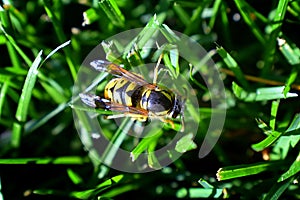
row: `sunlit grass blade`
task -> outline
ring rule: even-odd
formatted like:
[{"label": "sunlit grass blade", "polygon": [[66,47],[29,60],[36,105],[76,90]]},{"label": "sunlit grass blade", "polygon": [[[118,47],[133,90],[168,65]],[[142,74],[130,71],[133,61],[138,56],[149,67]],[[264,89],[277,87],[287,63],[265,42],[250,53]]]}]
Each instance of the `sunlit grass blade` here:
[{"label": "sunlit grass blade", "polygon": [[297,78],[299,70],[300,62],[300,49],[294,44],[289,44],[286,40],[282,38],[278,38],[279,48],[279,49],[282,53],[286,59],[291,65],[292,66],[292,70],[287,81],[286,82],[286,88],[285,88],[284,92],[285,96],[289,91],[291,88],[293,83]]},{"label": "sunlit grass blade", "polygon": [[180,188],[176,193],[177,198],[181,198],[185,199],[186,198],[190,199],[205,198],[212,198],[212,197],[217,199],[218,197],[219,199],[222,194],[222,189],[216,189],[198,188],[191,188],[185,189],[187,188]]},{"label": "sunlit grass blade", "polygon": [[295,45],[297,44],[291,44],[283,38],[278,38],[277,41],[278,41],[279,49],[282,53],[286,59],[291,65],[295,65],[300,64],[300,49]]},{"label": "sunlit grass blade", "polygon": [[157,140],[163,133],[163,131],[162,130],[156,131],[158,130],[152,130],[155,132],[149,132],[148,134],[153,136],[149,137],[146,137],[141,140],[135,148],[131,151],[130,156],[132,160],[132,162],[136,161],[141,154],[147,149],[152,142]]},{"label": "sunlit grass blade", "polygon": [[62,165],[70,165],[68,164],[75,165],[81,165],[88,162],[88,159],[86,158],[75,156],[64,156],[66,157],[48,158],[16,158],[0,159],[0,164],[32,164],[45,165],[49,164]]},{"label": "sunlit grass blade", "polygon": [[[150,151],[152,152],[148,152],[148,157],[147,155],[148,159],[148,164],[150,168],[155,169],[161,169],[162,167],[160,164],[158,159],[155,154],[155,151]],[[152,142],[151,144],[153,144]]]},{"label": "sunlit grass blade", "polygon": [[230,179],[236,178],[253,175],[261,173],[269,170],[273,168],[278,168],[276,167],[280,166],[279,162],[270,162],[266,163],[258,163],[243,165],[230,166],[228,167],[220,168],[217,173],[217,177],[218,181],[222,181]]},{"label": "sunlit grass blade", "polygon": [[234,82],[232,84],[232,89],[234,93],[237,98],[246,102],[265,101],[270,100],[283,99],[292,97],[296,97],[299,96],[295,93],[290,93],[290,92],[285,95],[283,94],[284,86],[272,87],[262,88],[258,88],[257,87],[256,92],[248,92]]},{"label": "sunlit grass blade", "polygon": [[267,138],[266,138],[260,142],[251,146],[255,151],[261,151],[266,148],[273,144],[276,140],[277,141],[280,136],[284,134],[283,133],[276,131],[268,127],[262,120],[258,119],[257,122],[260,129],[262,129],[267,136]]},{"label": "sunlit grass blade", "polygon": [[69,168],[68,167],[67,172],[69,177],[73,183],[77,185],[83,183],[83,180],[81,176],[80,178],[80,175],[73,170]]},{"label": "sunlit grass blade", "polygon": [[135,39],[130,42],[125,48],[123,54],[125,55],[129,54],[132,49],[133,45],[136,45],[138,49],[143,49],[146,45],[146,47],[153,46],[153,43],[154,45],[156,41],[153,41],[151,38],[159,31],[159,27],[161,24],[161,23],[157,17],[157,15],[154,15],[148,22],[146,25],[135,38]]},{"label": "sunlit grass blade", "polygon": [[175,148],[176,151],[180,153],[186,153],[184,152],[189,151],[197,148],[197,146],[195,142],[193,140],[193,134],[191,133],[189,134],[188,134],[184,136],[179,140],[177,142]]},{"label": "sunlit grass blade", "polygon": [[103,191],[109,187],[116,184],[122,180],[124,176],[122,175],[118,175],[116,176],[111,178],[107,180],[106,180],[95,187],[96,188],[80,191],[73,191],[69,193],[68,191],[55,190],[49,189],[38,189],[33,191],[34,194],[44,195],[48,195],[53,194],[61,196],[66,196],[74,198],[83,199],[89,199],[93,197],[96,197],[99,193]]},{"label": "sunlit grass blade", "polygon": [[23,126],[22,124],[26,122],[27,118],[27,116],[30,100],[31,102],[32,91],[34,87],[37,78],[38,72],[38,68],[42,60],[41,55],[42,55],[42,51],[40,51],[32,65],[29,70],[26,78],[25,81],[20,98],[15,116],[17,120],[18,121],[13,124],[12,139],[12,146],[15,147],[19,147],[22,133],[23,131]]},{"label": "sunlit grass blade", "polygon": [[236,78],[241,85],[245,88],[249,88],[248,82],[247,82],[241,69],[238,64],[232,56],[222,47],[217,47],[217,52],[221,57],[229,69],[234,73]]},{"label": "sunlit grass blade", "polygon": [[288,170],[283,174],[282,174],[278,180],[278,182],[284,181],[289,178],[295,175],[300,172],[300,152],[297,157]]},{"label": "sunlit grass blade", "polygon": [[99,3],[99,5],[113,24],[117,26],[122,27],[124,26],[125,17],[124,16],[121,12],[115,0],[101,0]]},{"label": "sunlit grass blade", "polygon": [[201,179],[197,182],[199,182],[203,188],[180,188],[176,193],[177,198],[193,198],[191,199],[200,198],[220,198],[223,192],[223,189],[221,188],[216,188],[203,179]]},{"label": "sunlit grass blade", "polygon": [[289,2],[289,0],[281,0],[279,1],[278,2],[278,3],[274,17],[273,22],[271,26],[271,32],[278,32],[280,27],[281,27],[286,13]]},{"label": "sunlit grass blade", "polygon": [[300,113],[296,114],[291,123],[286,131],[286,133],[298,130],[300,129]]},{"label": "sunlit grass blade", "polygon": [[282,133],[277,131],[272,131],[271,130],[270,135],[266,136],[268,137],[266,138],[260,142],[256,144],[251,145],[252,149],[256,151],[261,151],[265,149],[273,144],[277,141],[280,136],[282,136]]},{"label": "sunlit grass blade", "polygon": [[280,102],[280,100],[276,100],[278,101],[272,101],[271,112],[271,117],[269,125],[272,130],[275,130],[275,126],[276,122],[277,113]]},{"label": "sunlit grass blade", "polygon": [[139,185],[136,183],[131,183],[133,184],[128,184],[117,186],[119,187],[113,188],[111,189],[106,192],[103,192],[103,194],[101,194],[101,197],[110,199],[117,196],[127,192],[129,191],[133,191],[138,189],[140,185]]}]

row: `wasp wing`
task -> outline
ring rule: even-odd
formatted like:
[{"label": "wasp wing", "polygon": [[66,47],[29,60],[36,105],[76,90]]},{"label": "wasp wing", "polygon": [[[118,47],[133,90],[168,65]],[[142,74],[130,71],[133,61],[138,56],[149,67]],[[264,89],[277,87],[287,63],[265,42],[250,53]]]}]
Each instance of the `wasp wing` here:
[{"label": "wasp wing", "polygon": [[81,93],[79,95],[83,103],[89,106],[94,108],[98,108],[108,110],[113,111],[127,115],[131,117],[147,117],[149,113],[148,112],[147,110],[140,108],[133,107],[120,104],[112,102],[106,99],[96,95],[92,94],[87,94]]},{"label": "wasp wing", "polygon": [[118,77],[122,77],[128,80],[128,81],[136,83],[136,84],[141,86],[145,86],[149,88],[153,88],[153,90],[156,86],[147,82],[143,77],[134,73],[128,71],[123,68],[122,68],[115,64],[107,61],[101,60],[95,60],[90,63],[90,64],[96,71],[107,72],[114,75]]}]

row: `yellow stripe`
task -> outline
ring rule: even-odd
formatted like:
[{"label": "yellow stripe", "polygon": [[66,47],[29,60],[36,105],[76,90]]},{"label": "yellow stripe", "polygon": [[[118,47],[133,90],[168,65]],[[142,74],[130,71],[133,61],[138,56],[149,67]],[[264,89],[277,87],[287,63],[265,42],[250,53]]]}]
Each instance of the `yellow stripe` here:
[{"label": "yellow stripe", "polygon": [[113,90],[115,86],[119,80],[119,78],[114,78],[116,79],[111,79],[113,80],[109,81],[105,88],[104,95],[105,99],[111,100],[112,102],[113,96]]}]

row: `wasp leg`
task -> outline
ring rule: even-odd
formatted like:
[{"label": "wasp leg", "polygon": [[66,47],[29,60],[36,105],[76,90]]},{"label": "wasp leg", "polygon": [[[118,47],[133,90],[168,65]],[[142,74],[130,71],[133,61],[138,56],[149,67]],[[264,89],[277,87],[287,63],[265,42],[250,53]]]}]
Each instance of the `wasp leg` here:
[{"label": "wasp leg", "polygon": [[111,115],[106,117],[106,119],[113,119],[125,117],[129,117],[135,119],[139,121],[146,121],[148,116],[143,115],[139,114],[125,113],[120,113],[122,114],[117,114]]}]

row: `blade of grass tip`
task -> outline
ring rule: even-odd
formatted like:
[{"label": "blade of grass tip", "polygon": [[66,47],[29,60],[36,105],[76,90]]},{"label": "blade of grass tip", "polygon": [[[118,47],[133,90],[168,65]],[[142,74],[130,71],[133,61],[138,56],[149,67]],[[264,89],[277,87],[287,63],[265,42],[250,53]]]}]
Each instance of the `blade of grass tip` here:
[{"label": "blade of grass tip", "polygon": [[274,130],[275,130],[276,118],[278,109],[280,102],[280,100],[275,100],[277,101],[272,101],[271,112],[271,117],[270,122],[269,124],[271,129]]},{"label": "blade of grass tip", "polygon": [[228,167],[220,168],[217,172],[216,177],[217,175],[217,180],[220,181],[236,178],[252,175],[258,174],[271,169],[272,168],[276,169],[280,164],[282,162],[269,162],[267,163],[259,163],[243,165],[230,166]]},{"label": "blade of grass tip", "polygon": [[[125,48],[124,51],[124,55],[125,55],[129,54],[132,48],[134,43],[136,43],[138,49],[142,49],[144,48],[146,44],[151,47],[156,41],[151,40],[151,38],[155,37],[155,33],[156,35],[159,30],[159,26],[162,24],[157,20],[156,13],[149,21],[145,27],[142,30],[136,37],[136,38],[131,41]],[[148,43],[151,42],[153,43]]]},{"label": "blade of grass tip", "polygon": [[107,16],[115,26],[122,27],[126,26],[125,25],[125,18],[123,14],[121,12],[115,0],[101,0],[99,3],[100,8],[104,11]]},{"label": "blade of grass tip", "polygon": [[[35,121],[31,121],[26,123],[24,127],[25,128],[25,132],[31,132],[33,131],[44,124],[53,117],[55,116],[69,106],[69,103],[62,103],[55,109],[49,113],[39,119],[40,120]],[[42,66],[47,59],[48,59],[55,53],[62,48],[70,44],[70,41],[68,41],[60,45],[49,53],[47,57],[43,60],[39,66]],[[38,77],[39,77],[44,80],[47,80],[45,76],[43,74],[39,73],[38,72]]]},{"label": "blade of grass tip", "polygon": [[289,44],[285,39],[279,38],[276,40],[278,41],[279,49],[287,60],[293,67],[288,79],[286,82],[284,92],[285,96],[288,93],[292,86],[292,84],[296,79],[298,75],[298,69],[300,65],[300,49],[294,44]]},{"label": "blade of grass tip", "polygon": [[117,188],[113,188],[109,190],[108,190],[101,195],[104,199],[113,199],[113,197],[115,197],[121,194],[123,194],[127,192],[136,190],[141,187],[140,186],[140,185],[136,183],[131,183],[133,184],[128,184],[116,187]]},{"label": "blade of grass tip", "polygon": [[17,122],[13,123],[12,140],[12,146],[15,147],[19,147],[22,133],[23,131],[23,126],[26,121],[28,112],[29,105],[31,98],[33,89],[37,78],[38,72],[38,67],[42,60],[41,55],[42,55],[42,51],[40,51],[29,70],[27,75],[25,81],[19,101],[15,117],[16,117]]},{"label": "blade of grass tip", "polygon": [[240,67],[233,57],[226,51],[223,47],[217,46],[217,52],[221,57],[229,69],[234,73],[236,78],[244,88],[249,88],[249,85]]},{"label": "blade of grass tip", "polygon": [[199,5],[193,12],[190,22],[186,28],[185,27],[184,34],[186,35],[190,35],[194,30],[198,28],[198,27],[194,25],[196,24],[200,24],[202,20],[201,18],[202,16],[203,11],[205,7],[206,6]]},{"label": "blade of grass tip", "polygon": [[[81,191],[72,191],[70,194],[70,196],[78,199],[90,199],[100,194],[101,192],[101,198],[107,199],[105,198],[111,199],[111,198],[123,193],[127,191],[134,190],[136,189],[138,185],[136,184],[127,184],[124,186],[120,186],[112,187],[121,181],[123,179],[124,175],[122,174],[111,178],[111,179],[106,180],[98,185],[92,189],[85,190]],[[111,188],[108,190],[107,192],[107,188]]]},{"label": "blade of grass tip", "polygon": [[288,128],[285,132],[287,133],[288,132],[294,131],[300,129],[300,113],[299,113],[297,114],[296,114]]},{"label": "blade of grass tip", "polygon": [[71,40],[69,40],[60,45],[50,52],[47,56],[43,61],[42,64],[50,57],[59,50],[63,48],[71,43]]},{"label": "blade of grass tip", "polygon": [[175,1],[173,8],[175,12],[178,16],[181,22],[186,26],[188,26],[190,23],[190,17],[181,6],[179,3],[178,5]]},{"label": "blade of grass tip", "polygon": [[172,43],[176,44],[180,43],[180,38],[165,24],[164,24],[160,27],[159,27],[161,32],[170,43]]},{"label": "blade of grass tip", "polygon": [[267,134],[267,138],[266,138],[262,141],[256,144],[253,144],[251,147],[256,151],[261,151],[266,148],[273,144],[282,134],[284,133],[273,130],[266,125],[262,120],[258,119],[257,121],[258,125],[259,128],[263,131],[266,136]]},{"label": "blade of grass tip", "polygon": [[85,26],[91,24],[99,19],[99,16],[96,9],[95,8],[91,8],[87,10],[83,13],[83,21],[82,26]]}]

